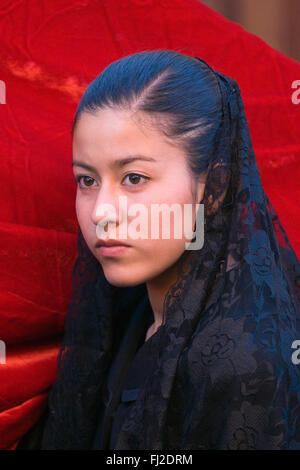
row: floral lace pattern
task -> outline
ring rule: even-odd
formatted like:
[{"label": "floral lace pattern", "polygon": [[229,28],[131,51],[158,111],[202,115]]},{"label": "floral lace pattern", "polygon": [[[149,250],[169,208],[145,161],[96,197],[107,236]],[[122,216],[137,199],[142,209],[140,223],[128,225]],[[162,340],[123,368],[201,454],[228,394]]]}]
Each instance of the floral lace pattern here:
[{"label": "floral lace pattern", "polygon": [[[300,366],[292,363],[292,342],[300,338],[300,264],[276,213],[262,187],[239,87],[235,80],[211,69],[219,84],[223,102],[223,120],[208,173],[204,196],[205,224],[204,246],[199,250],[183,252],[179,280],[171,287],[165,299],[162,330],[153,374],[146,380],[143,389],[122,426],[115,449],[300,449]],[[90,449],[96,431],[101,392],[110,365],[129,317],[141,297],[147,294],[145,284],[124,289],[111,286],[106,280],[101,266],[89,250],[79,228],[78,235],[78,256],[72,274],[73,290],[67,314],[64,340],[58,357],[58,377],[49,394],[49,416],[43,435],[42,449]]]}]

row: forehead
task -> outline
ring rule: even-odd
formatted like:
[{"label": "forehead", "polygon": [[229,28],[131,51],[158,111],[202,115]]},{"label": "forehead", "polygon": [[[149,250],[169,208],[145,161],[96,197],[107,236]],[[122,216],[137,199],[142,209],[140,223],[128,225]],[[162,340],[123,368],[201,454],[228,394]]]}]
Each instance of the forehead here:
[{"label": "forehead", "polygon": [[185,157],[183,150],[178,146],[167,140],[164,134],[152,124],[149,118],[141,113],[134,115],[131,113],[124,111],[105,109],[93,113],[83,112],[80,116],[76,124],[73,137],[73,154],[74,160],[91,159],[95,159],[101,155],[102,158],[113,159],[125,157],[129,155],[142,155],[153,158],[157,161],[162,161],[166,159],[174,160]]},{"label": "forehead", "polygon": [[119,143],[123,145],[125,141],[133,141],[139,144],[153,139],[162,140],[164,136],[159,130],[150,125],[150,121],[147,121],[146,117],[141,115],[137,115],[124,111],[112,109],[103,109],[93,113],[83,112],[80,116],[76,125],[74,133],[74,141],[79,144],[91,142],[100,146],[110,145]]}]

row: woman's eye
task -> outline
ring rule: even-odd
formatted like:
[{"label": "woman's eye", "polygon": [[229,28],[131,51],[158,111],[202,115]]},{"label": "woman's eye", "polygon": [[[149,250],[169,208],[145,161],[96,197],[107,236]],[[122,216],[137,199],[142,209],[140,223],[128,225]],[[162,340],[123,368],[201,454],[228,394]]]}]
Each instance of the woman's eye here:
[{"label": "woman's eye", "polygon": [[80,176],[75,177],[75,181],[76,183],[80,183],[83,178],[85,180],[85,184],[82,186],[79,184],[80,187],[84,189],[85,188],[91,187],[93,182],[95,181],[94,179],[88,176],[82,175],[78,175]]},{"label": "woman's eye", "polygon": [[[84,175],[78,175],[78,176],[74,178],[75,182],[78,184],[80,188],[85,189],[93,187],[93,182],[95,182],[96,181],[92,178],[88,176]],[[129,186],[138,186],[140,183],[141,179],[146,180],[150,179],[149,178],[149,177],[134,173],[130,173],[125,176],[124,179],[128,178],[129,184]]]},{"label": "woman's eye", "polygon": [[130,184],[128,185],[133,186],[137,186],[139,183],[141,179],[148,180],[149,180],[149,177],[144,176],[139,174],[133,173],[129,173],[131,174],[127,174],[124,179],[129,178]]}]

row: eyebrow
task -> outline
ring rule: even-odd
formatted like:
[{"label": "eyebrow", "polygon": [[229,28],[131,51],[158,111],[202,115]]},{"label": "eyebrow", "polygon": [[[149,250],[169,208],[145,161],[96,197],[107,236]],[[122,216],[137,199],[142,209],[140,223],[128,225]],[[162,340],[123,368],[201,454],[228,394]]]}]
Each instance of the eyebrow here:
[{"label": "eyebrow", "polygon": [[[139,160],[145,161],[158,162],[154,158],[141,155],[132,155],[134,156],[129,156],[124,158],[115,160],[112,165],[114,167],[122,167],[134,161]],[[72,167],[78,166],[94,172],[97,173],[97,170],[92,166],[80,161],[73,161],[72,163]]]}]

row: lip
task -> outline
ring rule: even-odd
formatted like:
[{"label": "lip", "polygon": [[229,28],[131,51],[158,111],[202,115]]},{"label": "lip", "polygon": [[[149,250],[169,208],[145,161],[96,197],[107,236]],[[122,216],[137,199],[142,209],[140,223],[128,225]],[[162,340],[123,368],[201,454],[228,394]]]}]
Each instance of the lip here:
[{"label": "lip", "polygon": [[96,247],[101,255],[105,256],[114,257],[120,256],[130,248],[130,246],[124,243],[117,240],[109,239],[103,240],[99,239],[96,243]]},{"label": "lip", "polygon": [[117,240],[109,239],[104,240],[100,239],[99,238],[95,245],[96,247],[96,248],[104,246],[104,247],[119,246],[128,246],[127,244]]},{"label": "lip", "polygon": [[109,246],[101,245],[97,247],[98,250],[101,255],[111,257],[116,257],[121,255],[125,253],[130,247],[126,245],[115,245]]}]

